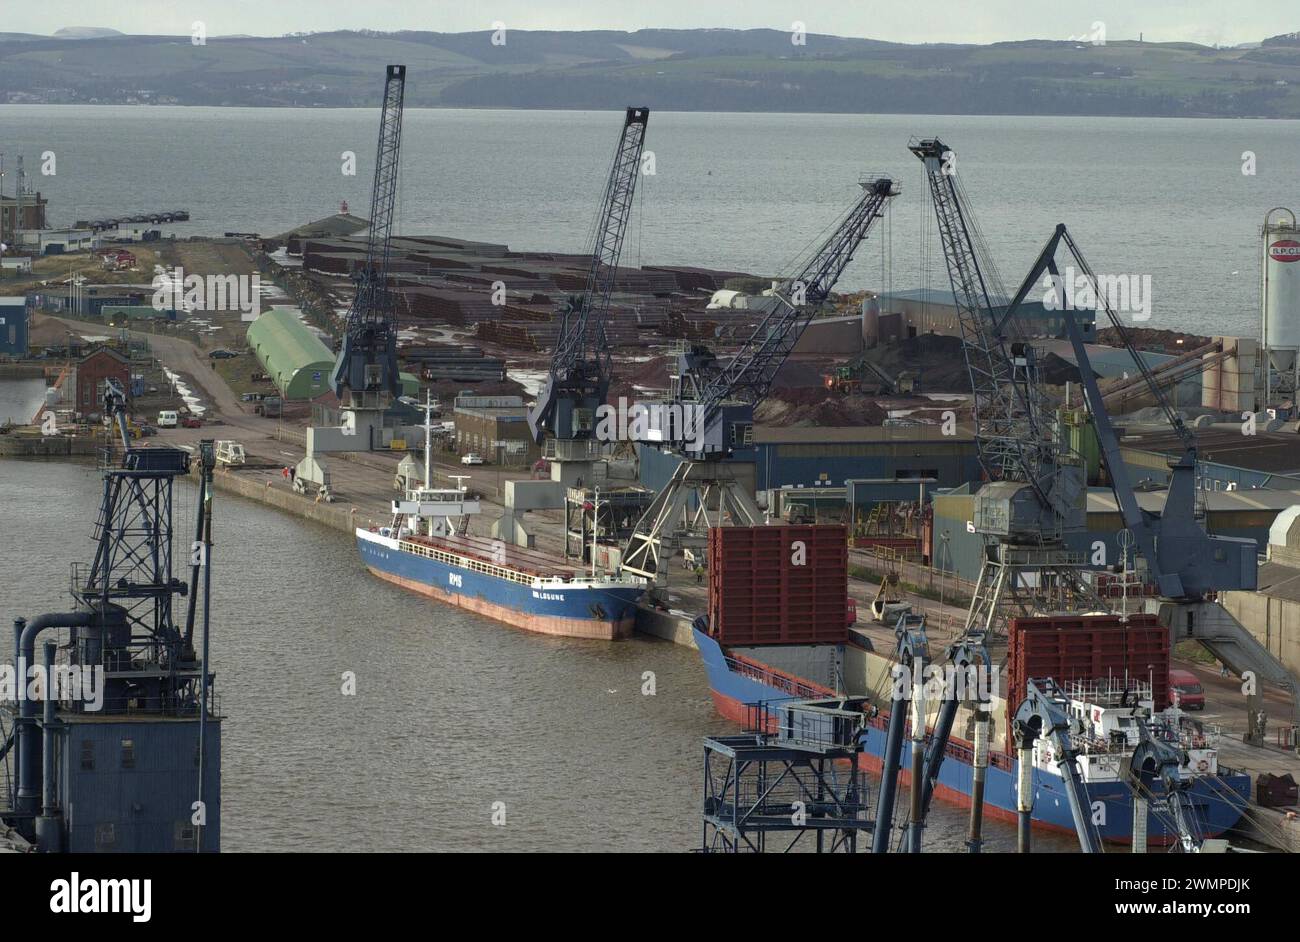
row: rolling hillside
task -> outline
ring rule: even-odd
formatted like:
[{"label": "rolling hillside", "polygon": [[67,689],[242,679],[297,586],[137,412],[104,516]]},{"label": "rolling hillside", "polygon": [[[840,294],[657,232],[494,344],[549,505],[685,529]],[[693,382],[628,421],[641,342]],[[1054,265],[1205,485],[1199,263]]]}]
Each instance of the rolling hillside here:
[{"label": "rolling hillside", "polygon": [[644,30],[638,31],[508,32],[504,44],[493,44],[491,33],[341,32],[275,37],[210,38],[199,46],[188,37],[122,36],[59,38],[0,33],[0,103],[114,103],[267,106],[373,106],[385,62],[408,64],[408,105],[505,108],[618,108],[633,100],[670,110],[1300,117],[1300,38],[1295,34],[1269,38],[1253,48],[1216,49],[1189,44],[1112,42],[1102,46],[1057,40],[981,45],[906,45],[873,40],[813,35],[797,47],[786,32],[771,30]]}]

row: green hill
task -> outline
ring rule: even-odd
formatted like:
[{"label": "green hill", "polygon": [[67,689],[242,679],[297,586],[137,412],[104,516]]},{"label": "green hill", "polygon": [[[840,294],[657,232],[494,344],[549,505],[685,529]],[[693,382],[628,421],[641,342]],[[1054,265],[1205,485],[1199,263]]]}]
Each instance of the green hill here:
[{"label": "green hill", "polygon": [[0,101],[271,106],[374,106],[386,62],[407,63],[409,105],[499,108],[618,108],[633,100],[668,110],[1300,117],[1300,39],[1293,33],[1265,39],[1257,46],[1220,49],[1184,43],[1033,41],[979,45],[914,45],[810,34],[801,46],[780,30],[648,30],[633,31],[508,31],[504,43],[493,43],[493,33],[339,32],[271,37],[210,38],[199,46],[188,37],[118,36],[67,39],[0,34]]}]

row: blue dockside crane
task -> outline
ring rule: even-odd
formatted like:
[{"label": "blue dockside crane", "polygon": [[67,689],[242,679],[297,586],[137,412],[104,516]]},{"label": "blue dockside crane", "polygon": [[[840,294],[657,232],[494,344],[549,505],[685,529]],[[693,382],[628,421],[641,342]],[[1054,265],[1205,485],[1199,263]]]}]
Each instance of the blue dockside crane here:
[{"label": "blue dockside crane", "polygon": [[386,71],[371,204],[366,256],[363,266],[354,274],[356,292],[347,316],[343,341],[331,378],[332,388],[343,404],[373,409],[400,394],[400,380],[396,348],[397,334],[393,296],[388,287],[387,279],[397,190],[406,66],[389,64]]},{"label": "blue dockside crane", "polygon": [[628,107],[606,184],[593,238],[584,290],[567,298],[559,309],[559,328],[547,377],[528,416],[529,430],[538,444],[546,444],[546,455],[563,469],[552,477],[569,485],[581,477],[590,480],[590,466],[599,454],[595,437],[597,409],[606,402],[612,375],[611,353],[606,333],[606,324],[638,177],[650,111],[644,107]]},{"label": "blue dockside crane", "polygon": [[[985,540],[985,555],[961,639],[948,653],[956,668],[969,667],[972,650],[999,629],[1007,601],[1023,615],[1080,607],[1103,611],[1109,608],[1079,576],[1085,561],[1065,546],[1064,534],[1084,527],[1086,481],[1081,460],[1063,441],[1049,397],[1039,378],[1035,349],[1015,314],[1034,288],[1047,276],[1074,352],[1102,454],[1122,515],[1164,598],[1185,612],[1188,636],[1202,637],[1208,645],[1230,646],[1297,697],[1300,686],[1239,625],[1213,621],[1213,639],[1193,634],[1191,626],[1205,596],[1218,590],[1255,588],[1257,561],[1254,541],[1208,534],[1197,506],[1196,442],[1157,384],[1103,291],[1096,292],[1098,302],[1185,448],[1182,456],[1171,463],[1171,482],[1163,513],[1141,511],[1096,381],[1078,322],[1065,296],[1055,253],[1064,244],[1078,270],[1095,286],[1096,276],[1064,225],[1058,226],[1012,298],[1008,300],[957,173],[955,153],[937,138],[911,141],[909,148],[923,163],[956,305],[972,392],[977,449],[987,482],[976,492],[973,524]],[[958,704],[949,690],[927,752],[921,828]],[[972,803],[970,850],[978,850],[978,803]],[[976,737],[987,739],[987,713],[976,705]],[[1022,842],[1027,848],[1030,806],[1022,807]],[[1032,775],[1021,752],[1021,776]],[[1035,709],[1052,700],[1040,691]]]},{"label": "blue dockside crane", "polygon": [[757,325],[736,354],[723,362],[703,344],[692,344],[680,354],[669,400],[648,404],[649,442],[682,458],[674,474],[637,523],[623,555],[622,568],[665,585],[668,559],[681,547],[702,548],[710,526],[730,524],[746,526],[760,525],[764,520],[746,486],[737,480],[727,459],[737,450],[751,447],[754,409],[767,395],[779,371],[809,323],[827,301],[835,284],[901,187],[887,175],[866,174],[859,181],[862,192],[825,241],[792,275],[759,300]]},{"label": "blue dockside crane", "polygon": [[345,320],[342,342],[330,378],[330,386],[340,401],[341,426],[306,428],[305,455],[296,465],[292,488],[302,495],[315,488],[320,500],[333,501],[330,471],[320,456],[331,453],[367,451],[382,445],[383,418],[401,392],[397,344],[396,302],[388,284],[391,244],[397,194],[406,67],[402,65],[387,65],[384,85],[365,259],[353,276],[357,287]]}]

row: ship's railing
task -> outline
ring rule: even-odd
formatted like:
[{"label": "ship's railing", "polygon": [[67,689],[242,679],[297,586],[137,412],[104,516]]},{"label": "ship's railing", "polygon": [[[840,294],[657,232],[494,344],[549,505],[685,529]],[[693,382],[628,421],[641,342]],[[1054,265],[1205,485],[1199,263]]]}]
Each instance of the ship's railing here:
[{"label": "ship's railing", "polygon": [[834,694],[826,688],[817,688],[795,680],[785,675],[738,655],[731,654],[724,657],[731,671],[790,694],[791,699],[820,699]]},{"label": "ship's railing", "polygon": [[1104,707],[1131,706],[1145,700],[1150,700],[1153,696],[1151,684],[1136,678],[1127,678],[1112,677],[1072,680],[1063,686],[1062,691],[1069,699],[1082,701]]},{"label": "ship's railing", "polygon": [[[70,705],[82,715],[171,717],[181,719],[197,719],[200,712],[199,704],[189,699],[173,698],[119,697],[104,699],[98,710],[92,708],[92,704],[82,701],[73,701]],[[210,692],[208,700],[209,708],[208,717],[218,717],[222,715],[221,696]]]},{"label": "ship's railing", "polygon": [[866,725],[866,717],[863,698],[832,698],[820,697],[812,700],[801,698],[784,698],[747,704],[747,729],[763,733],[776,742],[793,748],[817,752],[856,752],[862,749],[861,735]]},{"label": "ship's railing", "polygon": [[[200,711],[199,704],[188,698],[106,697],[97,701],[90,697],[80,699],[60,697],[58,701],[59,709],[85,716],[147,716],[197,719]],[[222,697],[211,692],[208,699],[209,706],[208,717],[218,717],[222,715]],[[15,708],[18,701],[10,697],[0,701],[7,708]],[[37,702],[43,702],[41,697],[37,697]]]}]

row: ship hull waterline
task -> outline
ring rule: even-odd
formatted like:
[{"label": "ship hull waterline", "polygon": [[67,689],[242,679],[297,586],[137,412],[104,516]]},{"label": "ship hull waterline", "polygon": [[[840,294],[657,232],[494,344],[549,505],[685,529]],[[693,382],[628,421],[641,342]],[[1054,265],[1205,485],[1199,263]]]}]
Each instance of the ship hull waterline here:
[{"label": "ship hull waterline", "polygon": [[[725,653],[715,640],[695,629],[695,640],[705,665],[715,709],[722,717],[745,727],[750,721],[748,705],[791,698],[791,690],[768,684],[731,669]],[[1250,777],[1242,773],[1220,775],[1215,786],[1206,779],[1198,779],[1189,791],[1199,819],[1203,824],[1202,837],[1215,837],[1237,825],[1250,794]],[[1121,782],[1090,783],[1086,786],[1100,837],[1107,842],[1130,843],[1132,834],[1132,798],[1128,788]],[[1063,781],[1037,767],[1034,771],[1035,800],[1031,818],[1033,829],[1073,835],[1075,830]],[[1009,823],[1017,822],[1016,799],[1018,759],[1005,755],[986,768],[985,817]],[[937,799],[959,807],[970,807],[974,767],[969,760],[970,745],[954,738],[942,765],[934,793]],[[866,728],[859,764],[877,776],[882,771],[886,737],[884,723],[879,720]],[[1153,845],[1167,844],[1175,839],[1156,812],[1148,811],[1148,842]],[[835,696],[833,691],[769,667],[765,669],[797,686],[810,688],[816,695]],[[905,760],[899,778],[904,785],[910,785],[910,774]]]},{"label": "ship hull waterline", "polygon": [[430,598],[530,632],[554,636],[611,641],[630,637],[634,630],[638,600],[643,589],[625,586],[590,586],[548,585],[538,588],[402,551],[390,539],[378,538],[367,531],[357,530],[357,543],[361,560],[371,574],[394,585]]}]

